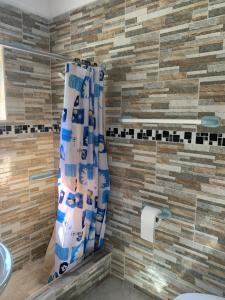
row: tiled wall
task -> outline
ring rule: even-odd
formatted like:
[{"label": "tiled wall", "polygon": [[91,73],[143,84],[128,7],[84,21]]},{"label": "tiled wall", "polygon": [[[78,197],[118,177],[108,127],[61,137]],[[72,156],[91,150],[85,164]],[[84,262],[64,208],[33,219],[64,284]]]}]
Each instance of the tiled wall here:
[{"label": "tiled wall", "polygon": [[[172,299],[180,293],[194,291],[212,293],[225,296],[225,150],[224,130],[225,118],[225,0],[119,0],[111,1],[103,0],[55,18],[50,25],[52,51],[74,57],[83,57],[106,65],[105,95],[107,139],[111,177],[111,193],[107,231],[107,246],[112,249],[112,271],[115,275],[129,280],[151,294],[153,299]],[[223,120],[223,127],[214,130],[195,126],[178,126],[164,125],[148,126],[144,124],[132,124],[125,126],[120,120],[122,116],[150,118],[199,118],[205,114],[220,116]],[[140,216],[142,207],[147,204],[162,208],[169,207],[174,215],[171,220],[162,222],[156,234],[156,240],[153,244],[140,239]],[[53,112],[53,121],[58,123],[63,103],[63,83],[56,74],[63,69],[63,64],[52,64]]]},{"label": "tiled wall", "polygon": [[[101,0],[95,3],[55,18],[50,25],[51,51],[73,57],[83,57],[106,65],[105,96],[107,139],[111,177],[111,193],[106,241],[108,247],[112,249],[112,271],[114,275],[129,280],[151,294],[154,299],[173,299],[177,294],[188,291],[209,292],[225,296],[225,183],[225,139],[224,135],[225,111],[225,5],[223,0],[155,0],[151,1],[137,0]],[[52,133],[52,125],[59,122],[63,101],[63,82],[56,72],[63,70],[63,62],[52,62],[50,75],[50,61],[38,56],[7,50],[5,54],[7,122],[1,122],[0,133],[0,185],[1,189],[0,206],[0,239],[12,249],[17,269],[26,261],[43,255],[50,237],[54,220],[54,209],[55,169],[57,165],[59,135]],[[22,43],[28,46],[48,51],[49,47],[48,21],[8,6],[0,6],[0,39]],[[212,130],[194,126],[152,126],[131,124],[124,127],[120,120],[122,116],[150,118],[199,118],[205,114],[218,115],[224,120],[221,129]],[[156,242],[152,244],[140,239],[140,215],[142,207],[147,204],[159,207],[169,207],[173,214],[172,219],[161,224],[156,234]]]},{"label": "tiled wall", "polygon": [[42,50],[49,51],[49,39],[48,20],[32,14],[24,12],[17,8],[13,6],[11,6],[1,3],[1,7],[0,14],[1,18],[0,27],[0,40],[3,41],[22,43],[22,44],[30,47],[34,47],[37,49]]},{"label": "tiled wall", "polygon": [[[52,123],[51,82],[50,60],[39,56],[12,50],[5,50],[5,76],[7,120],[0,122],[0,227],[0,241],[6,243],[12,251],[14,262],[14,269],[21,267],[26,261],[40,257],[44,254],[51,235],[55,217],[55,186],[54,151],[53,142]],[[0,40],[17,44],[41,50],[49,51],[49,31],[48,20],[39,17],[31,14],[27,14],[16,8],[0,4]]]}]

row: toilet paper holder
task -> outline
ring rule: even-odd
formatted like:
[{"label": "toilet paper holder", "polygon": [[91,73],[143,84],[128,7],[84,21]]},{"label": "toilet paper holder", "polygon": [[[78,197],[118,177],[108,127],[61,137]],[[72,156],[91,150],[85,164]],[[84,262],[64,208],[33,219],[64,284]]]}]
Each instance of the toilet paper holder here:
[{"label": "toilet paper holder", "polygon": [[155,230],[160,224],[162,220],[164,220],[168,219],[172,217],[172,214],[169,208],[158,208],[147,205],[142,209],[141,213],[140,232],[140,237],[143,239],[152,243],[154,243],[155,239]]},{"label": "toilet paper holder", "polygon": [[158,216],[158,217],[156,221],[157,222],[160,220],[166,220],[171,218],[172,217],[172,213],[170,209],[168,208],[165,208],[161,209],[161,212]]}]

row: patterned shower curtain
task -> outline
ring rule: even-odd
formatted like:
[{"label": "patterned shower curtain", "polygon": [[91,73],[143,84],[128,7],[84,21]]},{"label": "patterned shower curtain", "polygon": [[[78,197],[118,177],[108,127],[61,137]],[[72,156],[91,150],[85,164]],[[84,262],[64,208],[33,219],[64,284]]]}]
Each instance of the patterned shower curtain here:
[{"label": "patterned shower curtain", "polygon": [[84,258],[94,251],[103,246],[106,218],[106,210],[109,197],[109,175],[106,150],[103,129],[103,111],[102,100],[104,72],[101,67],[89,67],[85,68],[76,64],[69,63],[65,67],[65,83],[64,106],[61,122],[60,147],[60,157],[58,183],[59,198],[55,229],[56,234],[55,239],[55,264],[53,269],[49,278],[49,282],[53,280],[72,268]]}]

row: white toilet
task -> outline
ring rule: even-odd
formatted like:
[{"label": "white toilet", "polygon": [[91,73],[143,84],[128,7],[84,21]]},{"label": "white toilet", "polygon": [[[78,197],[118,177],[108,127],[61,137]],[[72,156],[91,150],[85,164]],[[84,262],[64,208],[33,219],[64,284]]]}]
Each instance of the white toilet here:
[{"label": "white toilet", "polygon": [[193,293],[186,293],[181,295],[174,299],[177,300],[225,300],[225,298],[220,297],[212,295],[207,294]]}]

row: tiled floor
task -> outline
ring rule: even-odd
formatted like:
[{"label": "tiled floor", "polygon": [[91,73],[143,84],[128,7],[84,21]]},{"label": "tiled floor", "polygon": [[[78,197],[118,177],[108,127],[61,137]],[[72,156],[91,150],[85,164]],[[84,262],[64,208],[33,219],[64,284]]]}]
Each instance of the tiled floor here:
[{"label": "tiled floor", "polygon": [[109,277],[102,282],[102,283],[79,298],[79,300],[112,300],[150,300],[151,298],[145,294],[136,289],[130,284],[127,282],[125,282],[114,277]]},{"label": "tiled floor", "polygon": [[41,288],[42,287],[47,283],[48,276],[43,269],[44,263],[43,259],[39,259],[34,262],[30,262],[24,265],[23,269],[14,272],[8,284],[3,293],[0,297],[1,300],[23,300],[34,292]]}]

